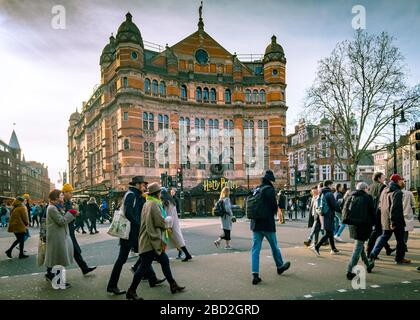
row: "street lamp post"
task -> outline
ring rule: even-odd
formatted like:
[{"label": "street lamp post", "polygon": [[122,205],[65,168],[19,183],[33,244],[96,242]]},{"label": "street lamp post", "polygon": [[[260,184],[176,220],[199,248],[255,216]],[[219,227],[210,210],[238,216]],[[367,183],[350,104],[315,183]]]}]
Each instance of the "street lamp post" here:
[{"label": "street lamp post", "polygon": [[[397,117],[395,108],[395,104],[393,104],[393,173],[396,174],[397,174],[397,153],[396,134],[396,117]],[[401,110],[401,118],[399,121],[399,123],[403,123],[407,122],[407,121],[404,116],[404,110]]]}]

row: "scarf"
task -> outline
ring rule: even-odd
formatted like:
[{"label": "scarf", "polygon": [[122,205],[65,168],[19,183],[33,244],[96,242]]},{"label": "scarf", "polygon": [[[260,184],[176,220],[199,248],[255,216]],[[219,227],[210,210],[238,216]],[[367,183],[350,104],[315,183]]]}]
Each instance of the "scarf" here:
[{"label": "scarf", "polygon": [[[165,210],[164,211],[163,205],[161,200],[152,196],[148,195],[146,198],[147,201],[152,201],[157,203],[161,211],[162,216],[165,220],[167,216],[167,214]],[[162,241],[167,245],[169,241],[169,234],[167,229],[166,228],[163,232],[163,236]]]}]

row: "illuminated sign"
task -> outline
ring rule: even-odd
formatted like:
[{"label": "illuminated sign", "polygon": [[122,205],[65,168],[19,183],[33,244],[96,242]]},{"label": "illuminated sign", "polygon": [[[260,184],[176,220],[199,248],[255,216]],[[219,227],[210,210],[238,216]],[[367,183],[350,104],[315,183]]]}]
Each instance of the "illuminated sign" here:
[{"label": "illuminated sign", "polygon": [[205,192],[214,191],[220,191],[225,187],[227,187],[231,189],[236,189],[239,187],[237,183],[231,180],[228,180],[224,178],[219,179],[208,179],[203,181],[203,188]]}]

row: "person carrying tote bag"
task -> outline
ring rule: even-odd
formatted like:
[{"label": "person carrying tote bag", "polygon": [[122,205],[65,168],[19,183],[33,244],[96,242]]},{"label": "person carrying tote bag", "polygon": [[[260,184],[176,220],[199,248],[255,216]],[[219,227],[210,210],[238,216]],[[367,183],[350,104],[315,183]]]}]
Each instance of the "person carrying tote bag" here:
[{"label": "person carrying tote bag", "polygon": [[[125,217],[124,212],[125,208],[124,207],[125,198],[126,198],[128,194],[132,193],[134,192],[128,191],[124,196],[122,203],[122,204],[119,210],[115,211],[111,224],[107,232],[109,235],[120,238],[121,239],[128,240],[129,238],[131,228],[131,224],[129,220]],[[133,207],[135,207],[136,202],[134,198],[134,203]]]}]

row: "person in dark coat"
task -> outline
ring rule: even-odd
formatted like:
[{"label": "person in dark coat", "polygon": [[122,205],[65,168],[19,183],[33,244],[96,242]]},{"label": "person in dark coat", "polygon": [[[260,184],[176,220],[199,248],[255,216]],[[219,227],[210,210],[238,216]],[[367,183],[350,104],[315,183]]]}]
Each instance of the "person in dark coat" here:
[{"label": "person in dark coat", "polygon": [[[142,195],[143,193],[147,191],[147,183],[145,180],[144,176],[135,176],[129,184],[129,188],[122,201],[122,205],[125,217],[130,221],[130,228],[129,239],[120,239],[119,243],[120,245],[119,255],[114,265],[107,287],[107,292],[117,295],[121,295],[127,292],[118,288],[118,283],[122,269],[128,258],[130,252],[134,247],[134,250],[138,251],[138,245],[141,221],[141,212],[146,201]],[[149,270],[145,277],[149,280],[150,287],[154,287],[158,284],[162,283],[167,279],[157,279],[152,267],[150,266]],[[136,263],[130,270],[135,273],[141,262],[140,256]]]},{"label": "person in dark coat", "polygon": [[[372,197],[374,202],[375,212],[375,224],[374,229],[371,234],[368,241],[367,248],[367,254],[369,257],[373,249],[377,240],[383,233],[381,221],[381,214],[379,206],[378,206],[381,193],[385,188],[386,186],[384,182],[385,180],[385,175],[381,172],[376,172],[373,176],[373,181],[372,185],[370,185],[369,189],[369,193]],[[387,255],[389,256],[396,250],[391,248],[387,241],[384,245]]]},{"label": "person in dark coat", "polygon": [[[90,268],[84,260],[82,256],[82,252],[80,247],[75,236],[75,229],[76,227],[73,220],[68,225],[69,232],[74,248],[74,259],[78,265],[84,275],[89,273],[96,269],[96,266]],[[71,200],[73,196],[73,187],[69,184],[65,184],[62,189],[64,196],[64,208],[65,213],[73,209],[72,201]]]},{"label": "person in dark coat", "polygon": [[[83,202],[80,202],[79,205],[79,214],[76,218],[76,227],[75,231],[78,232],[79,232],[80,227],[82,230],[82,234],[86,234],[86,232],[84,229],[84,221],[86,217],[86,213],[85,212],[86,208]],[[89,227],[88,228],[89,230]]]},{"label": "person in dark coat", "polygon": [[[324,183],[324,187],[321,191],[321,193],[318,199],[318,204],[322,204],[322,198],[324,197],[329,210],[325,213],[322,213],[324,220],[324,226],[325,234],[323,237],[312,249],[316,255],[320,256],[319,250],[322,244],[328,239],[331,249],[331,254],[338,254],[339,252],[335,247],[333,231],[334,229],[334,222],[335,212],[341,212],[341,209],[334,196],[331,190],[333,183],[331,180],[326,180]],[[320,207],[320,205],[317,206]]]},{"label": "person in dark coat", "polygon": [[286,207],[286,198],[282,191],[280,190],[278,194],[278,215],[277,217],[279,221],[280,222],[278,223],[285,224],[285,220],[284,216]]},{"label": "person in dark coat", "polygon": [[262,183],[259,187],[261,190],[262,212],[264,212],[264,217],[260,219],[251,219],[250,227],[253,232],[252,253],[252,269],[253,279],[252,283],[255,285],[262,281],[259,275],[259,260],[262,243],[264,237],[268,240],[277,269],[279,275],[290,268],[290,262],[284,262],[279,248],[277,242],[276,234],[275,217],[277,214],[277,206],[275,190],[273,184],[275,180],[274,174],[271,170],[267,170],[264,177],[262,179]]},{"label": "person in dark coat", "polygon": [[401,190],[404,188],[405,184],[404,178],[397,174],[393,174],[390,179],[391,181],[390,186],[384,189],[381,195],[380,200],[381,220],[383,232],[381,236],[377,240],[375,246],[370,255],[371,260],[375,260],[381,250],[394,233],[397,243],[395,262],[398,264],[407,264],[411,263],[411,260],[405,258],[405,251],[406,247],[404,239],[405,225],[406,227],[403,210],[403,194]]},{"label": "person in dark coat", "polygon": [[345,207],[348,208],[351,203],[351,212],[357,212],[359,217],[363,217],[363,221],[355,225],[349,225],[350,237],[355,240],[355,242],[352,256],[348,265],[347,272],[347,279],[351,280],[356,277],[356,273],[353,273],[353,267],[357,265],[359,258],[361,257],[367,268],[368,273],[370,273],[374,267],[374,263],[369,260],[365,252],[364,247],[365,242],[369,239],[375,220],[375,215],[373,199],[368,193],[368,185],[364,182],[360,182],[357,186],[355,191],[346,199]]},{"label": "person in dark coat", "polygon": [[[96,223],[97,219],[100,214],[100,210],[95,198],[91,197],[88,202],[86,208],[86,214],[90,222],[90,234],[95,234],[99,232],[96,227]],[[95,232],[92,231],[95,230]]]}]

